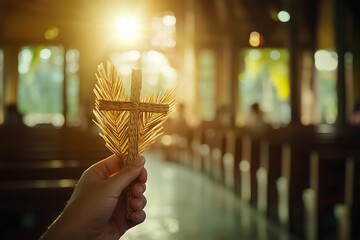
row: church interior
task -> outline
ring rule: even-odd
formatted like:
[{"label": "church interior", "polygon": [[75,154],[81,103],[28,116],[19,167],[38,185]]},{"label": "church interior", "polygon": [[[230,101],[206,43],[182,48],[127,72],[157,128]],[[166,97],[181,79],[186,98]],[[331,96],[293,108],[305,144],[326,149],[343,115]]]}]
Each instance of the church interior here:
[{"label": "church interior", "polygon": [[126,91],[130,91],[132,69],[142,70],[142,96],[175,88],[176,100],[175,109],[163,126],[163,133],[144,154],[148,171],[146,221],[131,230],[121,239],[168,239],[208,239],[212,240],[259,239],[353,240],[360,239],[360,98],[360,2],[356,0],[149,0],[64,0],[60,1],[38,0],[0,0],[0,240],[38,239],[63,209],[81,175],[88,167],[113,153],[106,146],[94,119],[96,73],[100,64],[113,64],[122,75]]}]

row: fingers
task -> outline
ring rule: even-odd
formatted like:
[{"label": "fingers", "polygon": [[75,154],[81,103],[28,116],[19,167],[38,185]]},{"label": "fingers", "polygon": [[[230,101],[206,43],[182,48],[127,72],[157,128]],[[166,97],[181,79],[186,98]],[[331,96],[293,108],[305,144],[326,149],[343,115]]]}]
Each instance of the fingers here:
[{"label": "fingers", "polygon": [[129,220],[133,222],[134,226],[141,223],[145,220],[146,216],[145,211],[143,210],[147,203],[147,198],[143,195],[146,190],[147,172],[145,168],[143,168],[135,183],[132,185],[131,189],[131,193],[133,197],[133,198],[130,202],[130,207],[131,207],[133,211],[129,218]]},{"label": "fingers", "polygon": [[[135,225],[142,223],[145,220],[146,216],[144,209],[147,203],[147,198],[143,195],[146,190],[146,185],[143,183],[138,182],[134,184],[133,184],[131,188],[131,191],[134,198],[130,200],[130,206],[133,211],[130,216],[129,219]],[[138,180],[140,177],[139,175]]]},{"label": "fingers", "polygon": [[100,180],[104,180],[108,178],[113,174],[121,170],[121,158],[114,154],[104,159],[93,165],[86,171],[88,175],[92,175],[93,177],[97,177]]},{"label": "fingers", "polygon": [[[99,180],[104,180],[108,178],[112,175],[118,172],[122,169],[122,166],[120,157],[114,154],[104,159],[93,165],[86,171],[88,176],[89,175],[93,175],[91,176],[94,177],[99,178]],[[146,170],[143,171],[139,177],[139,181],[142,182],[146,182],[147,178],[147,174]],[[140,158],[144,158],[143,156],[139,156]]]},{"label": "fingers", "polygon": [[143,210],[147,203],[147,201],[145,197],[143,196],[141,197],[132,199],[130,202],[130,206],[136,213],[136,211],[140,211]]},{"label": "fingers", "polygon": [[108,185],[114,194],[114,195],[118,197],[125,188],[138,178],[141,180],[146,182],[147,176],[146,172],[144,169],[145,160],[143,156],[139,156],[136,160],[127,166],[110,178],[108,180]]},{"label": "fingers", "polygon": [[147,172],[148,171],[144,168],[143,168],[140,174],[137,179],[137,183],[138,182],[143,184],[146,183],[148,177]]},{"label": "fingers", "polygon": [[143,169],[138,177],[136,181],[132,186],[131,189],[131,193],[133,197],[130,202],[130,206],[133,211],[128,219],[135,225],[142,223],[145,219],[146,215],[143,209],[144,209],[147,203],[147,199],[144,195],[145,190],[146,192],[146,188],[147,174],[146,169]]},{"label": "fingers", "polygon": [[142,197],[144,192],[146,191],[146,185],[144,184],[142,184],[138,182],[137,182],[132,185],[131,190],[132,195],[136,198]]},{"label": "fingers", "polygon": [[130,215],[130,219],[128,219],[134,223],[132,224],[140,224],[140,223],[144,222],[144,221],[146,217],[146,215],[144,211],[142,210],[140,211],[134,212]]}]

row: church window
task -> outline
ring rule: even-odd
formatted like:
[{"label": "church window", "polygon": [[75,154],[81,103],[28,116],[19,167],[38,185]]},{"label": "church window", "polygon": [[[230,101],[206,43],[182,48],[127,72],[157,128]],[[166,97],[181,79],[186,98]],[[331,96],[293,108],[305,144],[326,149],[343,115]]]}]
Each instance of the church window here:
[{"label": "church window", "polygon": [[216,108],[216,53],[212,50],[208,49],[204,49],[199,52],[198,61],[198,77],[199,83],[198,90],[199,100],[200,116],[202,120],[209,121],[214,120],[215,116]]},{"label": "church window", "polygon": [[80,126],[79,103],[79,82],[80,82],[78,73],[79,69],[79,60],[80,54],[77,49],[69,49],[66,53],[66,91],[66,105],[67,103],[66,120],[67,124],[71,126]]},{"label": "church window", "polygon": [[[33,45],[21,47],[18,57],[18,72],[19,76],[18,91],[18,108],[24,117],[24,123],[29,126],[34,126],[38,124],[51,124],[58,127],[64,125],[66,119],[69,124],[78,125],[78,102],[79,80],[77,74],[78,68],[78,61],[79,53],[75,50],[69,50],[65,52],[64,46],[53,46]],[[63,113],[66,108],[66,114]],[[66,59],[66,64],[63,63]]]},{"label": "church window", "polygon": [[317,99],[316,104],[316,112],[319,118],[321,123],[333,124],[336,120],[337,114],[337,97],[336,86],[338,59],[336,52],[324,50],[319,50],[314,54],[316,72],[315,70],[315,94]]},{"label": "church window", "polygon": [[110,60],[117,68],[124,77],[123,83],[128,95],[130,94],[131,76],[132,69],[142,69],[143,85],[142,97],[145,95],[149,95],[155,92],[164,92],[169,89],[176,87],[177,83],[177,71],[172,67],[170,62],[167,56],[161,52],[153,50],[141,52],[136,50],[129,50],[131,51],[116,52],[111,55]]},{"label": "church window", "polygon": [[[141,28],[137,29],[137,33],[150,35],[142,38],[149,40],[149,46],[152,47],[148,50],[141,51],[138,49],[129,47],[123,51],[115,51],[110,56],[110,62],[115,65],[124,78],[123,84],[128,94],[130,94],[131,74],[133,69],[142,69],[143,85],[142,97],[151,94],[154,92],[163,92],[177,86],[178,76],[177,70],[174,68],[170,58],[171,52],[176,45],[175,37],[176,27],[176,16],[171,12],[166,11],[150,18],[149,32],[141,31]],[[133,17],[134,25],[136,21],[141,22]],[[135,43],[135,38],[131,40]],[[128,32],[125,33],[129,36]]]},{"label": "church window", "polygon": [[176,45],[175,35],[176,33],[176,19],[175,15],[171,12],[165,12],[157,16],[152,17],[151,22],[151,37],[150,41],[152,46],[156,49],[169,50],[175,47]]},{"label": "church window", "polygon": [[239,57],[240,67],[239,65],[240,72],[238,76],[238,108],[236,112],[236,122],[237,126],[243,126],[249,113],[250,106],[254,103],[258,103],[264,113],[265,120],[275,126],[285,125],[290,122],[290,106],[289,99],[290,95],[289,78],[289,68],[288,63],[289,59],[289,55],[287,51],[283,49],[267,48],[262,49],[246,49],[240,52]]}]

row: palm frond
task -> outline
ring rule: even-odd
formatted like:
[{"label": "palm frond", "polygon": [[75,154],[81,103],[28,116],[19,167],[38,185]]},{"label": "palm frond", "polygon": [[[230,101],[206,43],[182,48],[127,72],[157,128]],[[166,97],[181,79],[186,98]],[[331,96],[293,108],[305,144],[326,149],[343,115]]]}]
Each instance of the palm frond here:
[{"label": "palm frond", "polygon": [[[94,88],[95,100],[95,107],[93,111],[95,117],[94,121],[101,131],[100,136],[104,139],[106,147],[112,152],[121,157],[121,159],[125,159],[128,153],[129,133],[128,135],[129,127],[128,123],[130,115],[128,111],[123,111],[105,110],[100,108],[100,101],[103,100],[114,102],[128,102],[131,97],[126,95],[122,80],[123,82],[123,77],[112,64],[108,62],[106,68],[101,63],[98,67],[98,70],[96,74],[97,82]],[[155,141],[157,137],[163,133],[163,125],[173,111],[175,106],[175,90],[168,90],[163,94],[155,93],[150,96],[146,96],[139,101],[142,102],[156,104],[164,104],[170,107],[167,112],[156,113],[158,112],[141,112],[139,117],[138,126],[138,154],[139,154],[149,149]]]}]

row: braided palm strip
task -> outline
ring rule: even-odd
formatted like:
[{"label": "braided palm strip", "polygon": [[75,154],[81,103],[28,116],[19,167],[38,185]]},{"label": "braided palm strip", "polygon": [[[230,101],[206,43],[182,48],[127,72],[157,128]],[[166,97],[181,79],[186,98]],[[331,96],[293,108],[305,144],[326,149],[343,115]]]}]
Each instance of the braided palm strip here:
[{"label": "braided palm strip", "polygon": [[[94,113],[95,117],[94,121],[102,131],[101,136],[105,141],[108,149],[120,157],[122,166],[125,166],[135,160],[138,155],[151,147],[157,137],[163,133],[163,125],[169,116],[174,110],[175,100],[175,90],[168,90],[162,95],[155,93],[141,101],[140,98],[142,83],[142,77],[141,70],[133,70],[132,74],[131,93],[130,99],[126,96],[124,88],[122,84],[122,77],[111,63],[108,62],[106,70],[102,64],[98,67],[97,81],[94,91],[96,97]],[[129,203],[131,199],[130,189],[127,189],[127,197],[128,217],[131,213],[131,209]]]}]

